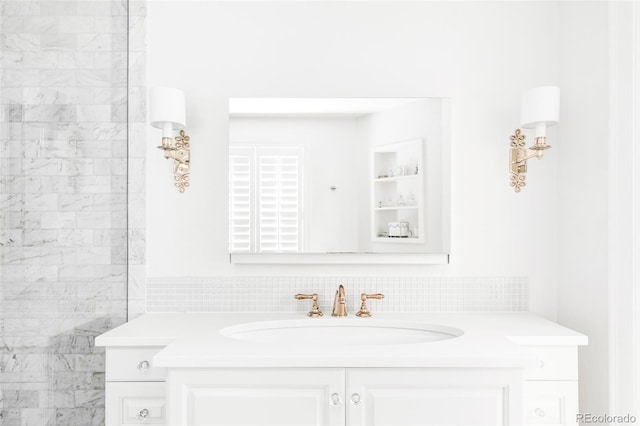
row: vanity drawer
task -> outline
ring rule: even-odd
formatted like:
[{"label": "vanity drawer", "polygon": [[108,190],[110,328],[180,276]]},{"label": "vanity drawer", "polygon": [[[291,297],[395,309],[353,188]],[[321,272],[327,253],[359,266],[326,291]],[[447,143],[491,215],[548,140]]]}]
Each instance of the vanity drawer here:
[{"label": "vanity drawer", "polygon": [[106,353],[106,382],[131,381],[164,381],[166,376],[166,368],[152,367],[153,357],[164,347],[146,347],[142,348],[107,348]]},{"label": "vanity drawer", "polygon": [[121,383],[107,382],[105,387],[106,395],[105,404],[106,402],[105,421],[106,426],[121,426],[151,424],[161,425],[166,423],[166,406],[165,383],[161,382],[153,383]]},{"label": "vanity drawer", "polygon": [[524,389],[525,401],[524,407],[526,424],[535,425],[574,425],[578,411],[578,381],[531,381],[525,383]]},{"label": "vanity drawer", "polygon": [[538,358],[538,363],[536,367],[525,369],[525,380],[578,380],[578,362],[577,347],[573,346],[526,346],[525,348],[533,353]]}]

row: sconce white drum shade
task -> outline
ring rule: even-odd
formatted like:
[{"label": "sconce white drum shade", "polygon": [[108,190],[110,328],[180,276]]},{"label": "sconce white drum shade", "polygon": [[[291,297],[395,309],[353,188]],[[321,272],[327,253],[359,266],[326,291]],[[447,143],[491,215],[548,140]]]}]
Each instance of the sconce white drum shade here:
[{"label": "sconce white drum shade", "polygon": [[150,104],[150,121],[152,126],[160,129],[183,130],[186,126],[186,118],[185,95],[183,91],[175,88],[165,87],[155,87],[150,90],[149,100]]},{"label": "sconce white drum shade", "polygon": [[536,136],[544,136],[544,128],[555,125],[559,122],[559,88],[556,86],[543,86],[531,89],[524,93],[522,100],[521,117],[521,127],[528,129],[536,128]]}]

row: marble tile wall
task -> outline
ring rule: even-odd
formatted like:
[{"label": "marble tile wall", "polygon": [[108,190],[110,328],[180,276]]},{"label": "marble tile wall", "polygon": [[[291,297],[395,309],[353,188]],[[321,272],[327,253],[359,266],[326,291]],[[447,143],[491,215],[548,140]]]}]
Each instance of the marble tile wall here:
[{"label": "marble tile wall", "polygon": [[128,158],[127,129],[128,0],[95,1],[1,0],[0,5],[0,378],[0,425],[91,425],[104,423],[104,354],[93,343],[95,336],[125,321],[127,314],[127,261],[130,249],[127,244],[127,212]]}]

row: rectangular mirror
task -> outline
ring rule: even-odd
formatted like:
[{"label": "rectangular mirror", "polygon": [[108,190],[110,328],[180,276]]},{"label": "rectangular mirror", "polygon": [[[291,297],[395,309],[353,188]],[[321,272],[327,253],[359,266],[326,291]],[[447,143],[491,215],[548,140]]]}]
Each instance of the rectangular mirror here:
[{"label": "rectangular mirror", "polygon": [[229,245],[232,262],[265,263],[300,263],[310,259],[333,263],[365,263],[361,259],[417,259],[416,263],[447,263],[449,250],[449,196],[450,102],[444,98],[232,98],[229,102]]}]

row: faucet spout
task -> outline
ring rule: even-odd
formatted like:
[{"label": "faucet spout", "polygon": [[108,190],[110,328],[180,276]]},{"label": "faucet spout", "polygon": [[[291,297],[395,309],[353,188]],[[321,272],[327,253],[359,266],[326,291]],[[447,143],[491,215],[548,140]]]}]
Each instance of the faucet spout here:
[{"label": "faucet spout", "polygon": [[337,317],[343,317],[347,316],[346,301],[346,295],[344,287],[341,283],[336,292],[334,300],[332,312],[332,316]]}]

